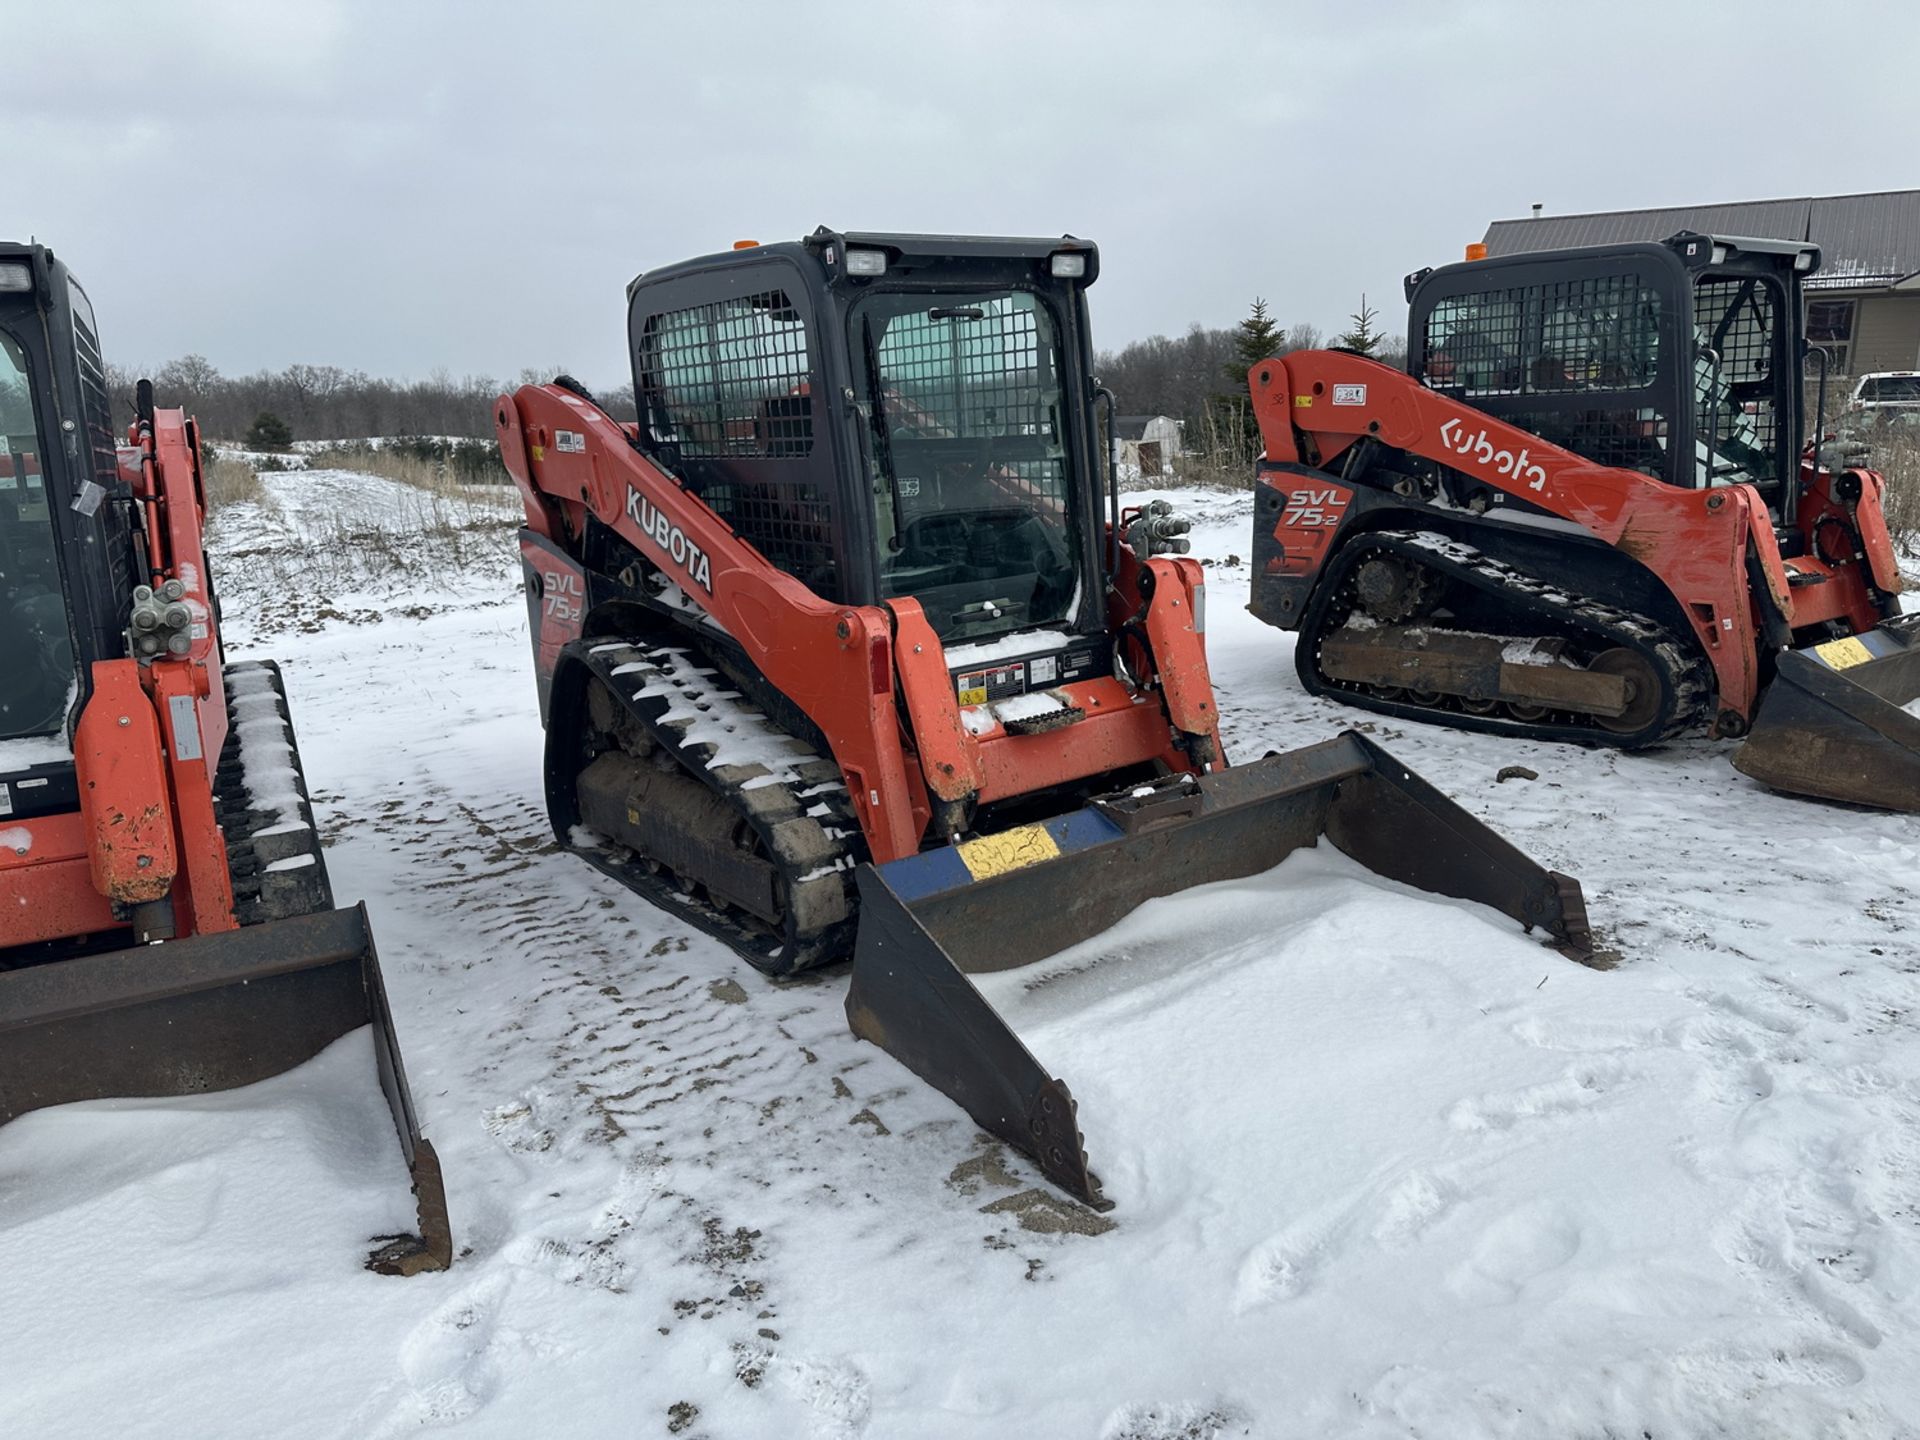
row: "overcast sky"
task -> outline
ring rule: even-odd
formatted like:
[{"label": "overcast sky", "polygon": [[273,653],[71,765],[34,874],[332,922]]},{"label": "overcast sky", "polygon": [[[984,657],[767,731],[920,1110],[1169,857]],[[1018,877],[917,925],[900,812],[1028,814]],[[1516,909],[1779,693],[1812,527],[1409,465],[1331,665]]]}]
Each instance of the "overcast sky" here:
[{"label": "overcast sky", "polygon": [[270,0],[0,1],[8,81],[0,116],[7,230],[53,244],[90,289],[110,358],[141,367],[197,350],[229,374],[305,360],[397,376],[493,374],[561,365],[602,383],[625,374],[623,286],[637,271],[750,239],[781,239],[829,227],[1090,236],[1102,245],[1103,273],[1091,296],[1098,345],[1236,320],[1262,294],[1279,320],[1339,328],[1365,290],[1391,331],[1405,328],[1400,276],[1457,257],[1492,218],[1641,206],[1920,186],[1920,4],[1467,3],[1287,4],[1280,0],[1048,3],[693,0],[524,4]]}]

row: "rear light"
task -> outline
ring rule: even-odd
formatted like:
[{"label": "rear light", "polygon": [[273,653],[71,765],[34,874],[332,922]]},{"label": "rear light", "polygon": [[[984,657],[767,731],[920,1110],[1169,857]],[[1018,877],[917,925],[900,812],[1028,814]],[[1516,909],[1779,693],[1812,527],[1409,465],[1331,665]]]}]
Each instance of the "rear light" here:
[{"label": "rear light", "polygon": [[0,263],[0,293],[22,293],[31,291],[33,287],[32,273],[29,264],[22,262]]},{"label": "rear light", "polygon": [[1056,252],[1050,258],[1050,274],[1057,278],[1083,278],[1086,273],[1086,256],[1084,252]]},{"label": "rear light", "polygon": [[887,254],[883,251],[875,250],[849,249],[846,254],[846,268],[848,274],[858,276],[878,276],[884,274],[887,268]]}]

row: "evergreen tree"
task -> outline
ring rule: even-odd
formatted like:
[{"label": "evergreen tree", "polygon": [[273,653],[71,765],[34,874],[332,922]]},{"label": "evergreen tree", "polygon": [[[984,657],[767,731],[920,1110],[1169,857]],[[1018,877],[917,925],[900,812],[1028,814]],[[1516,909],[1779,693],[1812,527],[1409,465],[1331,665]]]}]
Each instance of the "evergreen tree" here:
[{"label": "evergreen tree", "polygon": [[1378,312],[1368,305],[1366,297],[1363,291],[1360,309],[1350,316],[1351,328],[1337,339],[1336,344],[1344,348],[1372,357],[1385,338],[1375,327]]},{"label": "evergreen tree", "polygon": [[1284,346],[1284,332],[1270,317],[1264,299],[1256,297],[1248,316],[1240,322],[1234,335],[1235,359],[1223,367],[1225,374],[1238,390],[1244,387],[1247,371],[1254,365],[1279,353]]},{"label": "evergreen tree", "polygon": [[261,451],[284,451],[290,448],[293,438],[291,429],[279,416],[270,411],[260,411],[246,435],[245,442],[248,448]]},{"label": "evergreen tree", "polygon": [[1210,434],[1218,424],[1247,457],[1258,453],[1260,444],[1259,428],[1248,397],[1247,374],[1254,365],[1282,353],[1287,348],[1285,331],[1270,316],[1264,298],[1256,297],[1248,314],[1231,333],[1234,358],[1222,365],[1222,374],[1229,383],[1228,391],[1214,395],[1205,427]]}]

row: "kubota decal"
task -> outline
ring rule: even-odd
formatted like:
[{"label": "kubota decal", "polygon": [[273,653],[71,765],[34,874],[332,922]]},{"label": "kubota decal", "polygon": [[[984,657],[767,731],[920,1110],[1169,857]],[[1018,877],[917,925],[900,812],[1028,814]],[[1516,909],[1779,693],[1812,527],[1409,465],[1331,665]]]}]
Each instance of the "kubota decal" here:
[{"label": "kubota decal", "polygon": [[626,501],[626,512],[646,536],[678,566],[708,595],[712,594],[710,560],[703,550],[686,536],[684,531],[637,490],[630,488]]},{"label": "kubota decal", "polygon": [[1439,434],[1443,443],[1456,454],[1470,459],[1483,468],[1491,468],[1503,476],[1525,482],[1530,490],[1544,491],[1548,476],[1543,466],[1529,459],[1530,451],[1523,447],[1517,454],[1512,450],[1496,447],[1483,428],[1471,435],[1467,434],[1459,418],[1451,418],[1442,425]]}]

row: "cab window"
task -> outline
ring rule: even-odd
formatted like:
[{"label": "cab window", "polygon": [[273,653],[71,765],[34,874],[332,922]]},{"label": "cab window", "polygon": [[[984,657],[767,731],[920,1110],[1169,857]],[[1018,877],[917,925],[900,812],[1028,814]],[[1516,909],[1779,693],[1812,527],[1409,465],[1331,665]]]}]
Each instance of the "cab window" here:
[{"label": "cab window", "polygon": [[24,737],[57,734],[61,729],[72,697],[76,671],[61,579],[57,543],[35,416],[34,391],[25,353],[13,337],[0,331],[0,742]]}]

